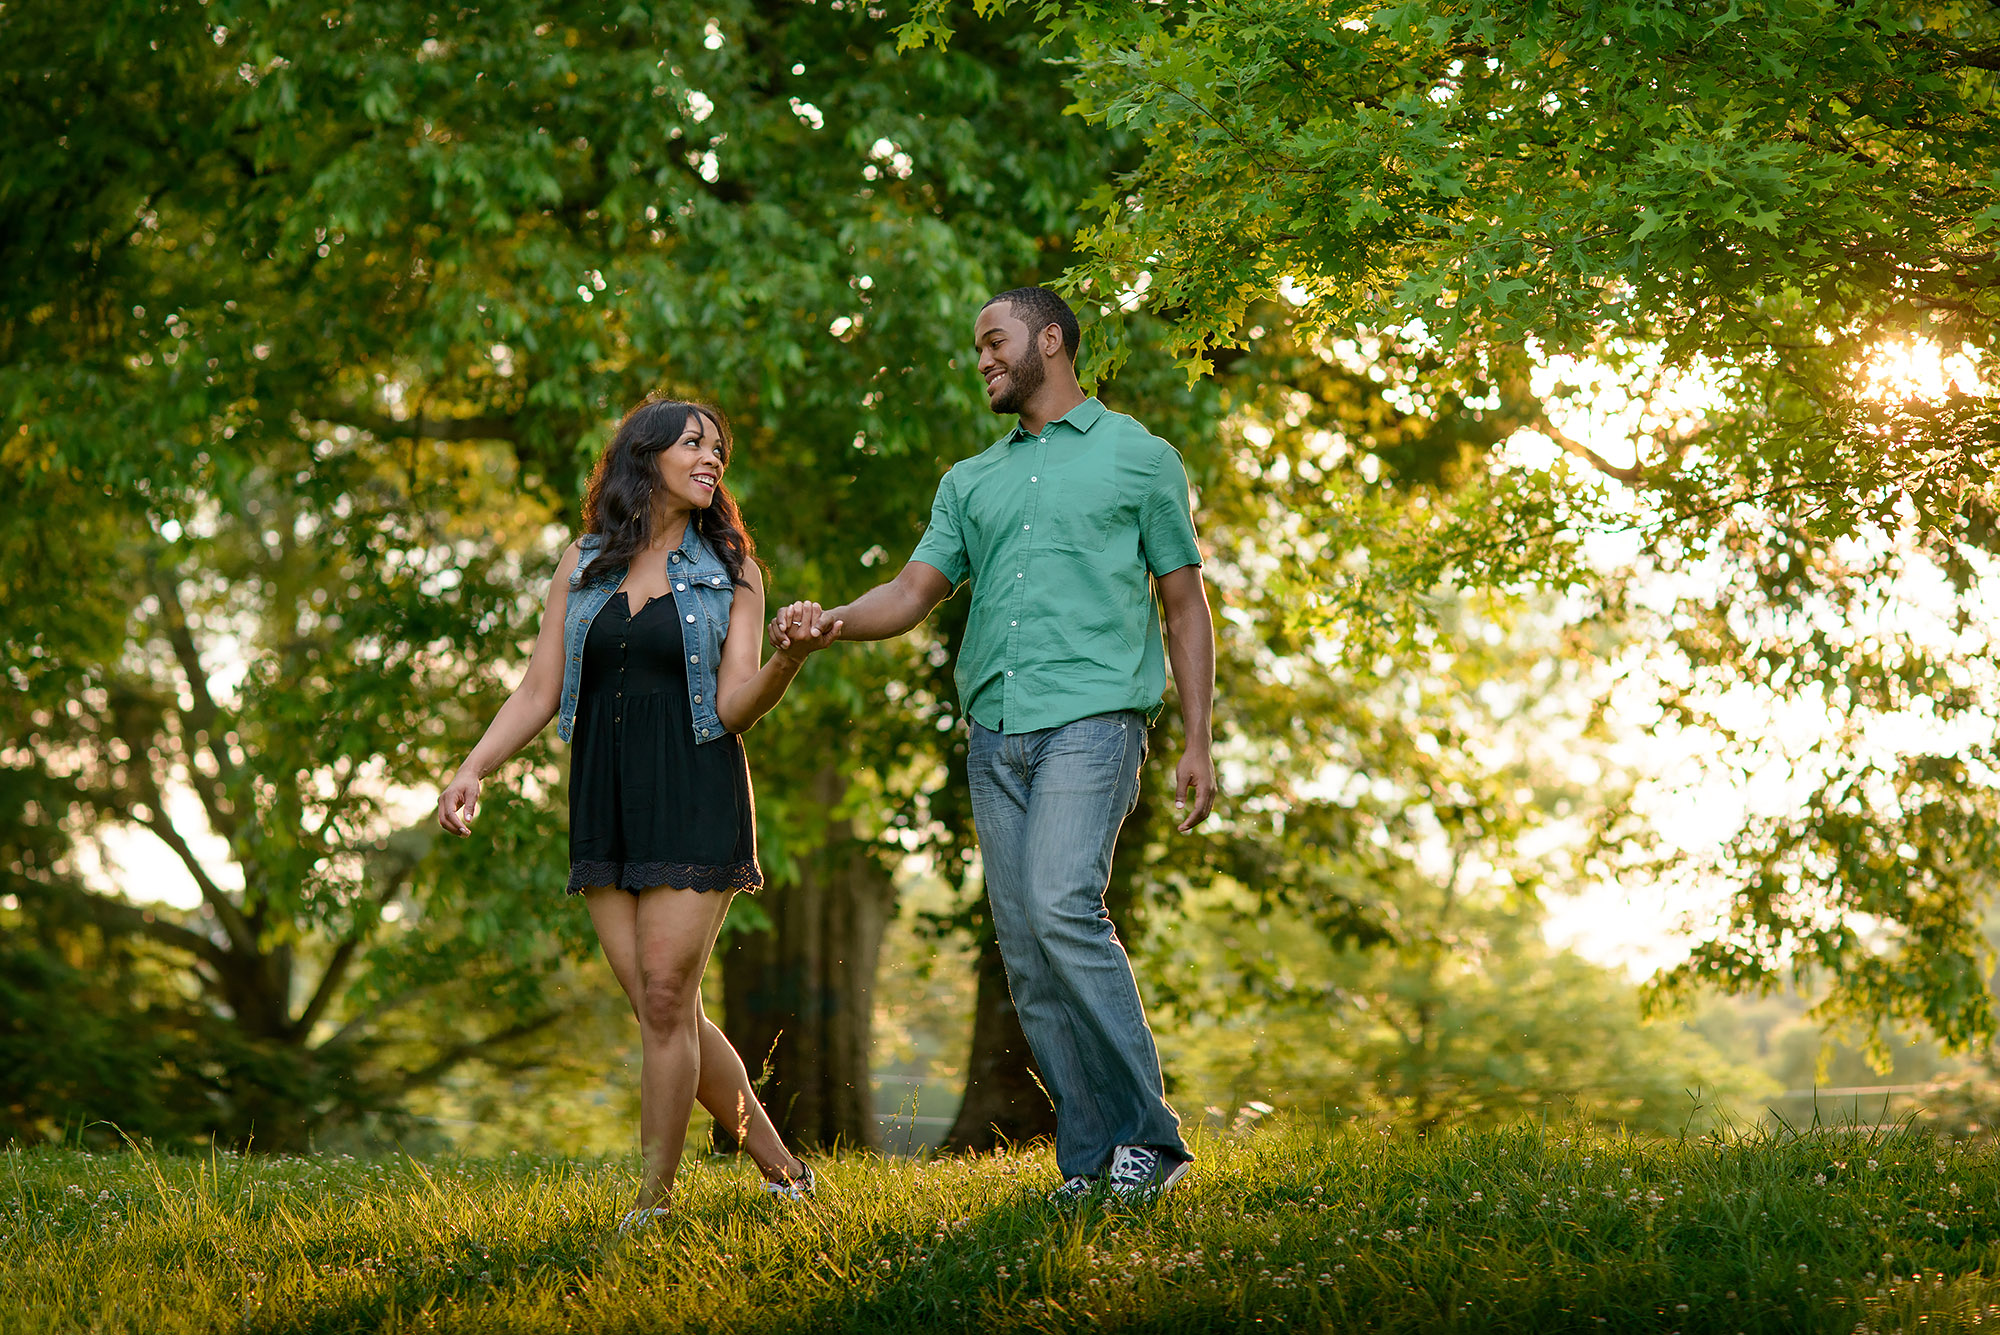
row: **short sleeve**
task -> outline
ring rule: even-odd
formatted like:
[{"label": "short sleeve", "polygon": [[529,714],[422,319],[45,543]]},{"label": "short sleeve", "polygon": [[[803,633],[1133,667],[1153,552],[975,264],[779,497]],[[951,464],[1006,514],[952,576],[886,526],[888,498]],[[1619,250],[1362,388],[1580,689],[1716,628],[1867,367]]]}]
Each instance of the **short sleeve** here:
[{"label": "short sleeve", "polygon": [[1160,576],[1190,565],[1199,566],[1202,562],[1191,512],[1189,489],[1185,468],[1177,452],[1169,447],[1163,447],[1161,460],[1154,472],[1144,500],[1141,516],[1141,546],[1148,568],[1153,575]]},{"label": "short sleeve", "polygon": [[970,573],[969,559],[966,551],[962,518],[951,473],[947,472],[941,481],[935,496],[930,521],[910,559],[929,564],[944,574],[954,587],[964,582]]}]

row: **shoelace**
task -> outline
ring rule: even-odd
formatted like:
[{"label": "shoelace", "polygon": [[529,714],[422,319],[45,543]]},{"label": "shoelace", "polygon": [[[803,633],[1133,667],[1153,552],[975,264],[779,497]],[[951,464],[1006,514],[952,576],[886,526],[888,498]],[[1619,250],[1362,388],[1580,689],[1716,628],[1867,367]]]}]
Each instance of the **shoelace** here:
[{"label": "shoelace", "polygon": [[1113,1187],[1138,1187],[1150,1183],[1155,1176],[1159,1160],[1159,1152],[1145,1149],[1134,1149],[1122,1155],[1113,1166],[1110,1176]]}]

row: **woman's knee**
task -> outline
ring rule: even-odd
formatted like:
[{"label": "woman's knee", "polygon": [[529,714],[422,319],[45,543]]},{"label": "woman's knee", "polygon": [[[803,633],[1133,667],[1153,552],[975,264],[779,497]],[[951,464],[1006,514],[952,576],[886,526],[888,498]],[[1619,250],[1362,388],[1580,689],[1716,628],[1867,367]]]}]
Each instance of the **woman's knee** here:
[{"label": "woman's knee", "polygon": [[700,976],[683,970],[670,969],[658,971],[642,971],[638,998],[635,1006],[642,1026],[651,1033],[663,1034],[697,1032],[702,1016],[700,1001]]}]

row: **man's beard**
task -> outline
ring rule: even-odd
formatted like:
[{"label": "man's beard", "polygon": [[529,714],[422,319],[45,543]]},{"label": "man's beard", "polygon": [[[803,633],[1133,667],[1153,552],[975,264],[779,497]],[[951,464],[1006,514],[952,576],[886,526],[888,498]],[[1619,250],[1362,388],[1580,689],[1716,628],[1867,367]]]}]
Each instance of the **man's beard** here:
[{"label": "man's beard", "polygon": [[1019,414],[1043,385],[1046,374],[1041,358],[1032,354],[1019,362],[1007,366],[1008,387],[1000,397],[991,402],[992,410],[1000,414]]}]

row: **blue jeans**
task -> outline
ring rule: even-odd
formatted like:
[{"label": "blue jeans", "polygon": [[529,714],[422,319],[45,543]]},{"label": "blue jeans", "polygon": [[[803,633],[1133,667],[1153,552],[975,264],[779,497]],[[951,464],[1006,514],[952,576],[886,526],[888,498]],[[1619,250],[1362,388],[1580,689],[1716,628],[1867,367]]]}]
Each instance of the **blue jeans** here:
[{"label": "blue jeans", "polygon": [[1159,1061],[1131,967],[1104,904],[1117,831],[1137,803],[1139,774],[1147,749],[1146,720],[1136,710],[1090,716],[1059,727],[1006,736],[973,723],[968,765],[969,785],[994,925],[1021,1026],[1052,1098],[1057,1120],[1057,1163],[1064,1176],[1102,1173],[1115,1147],[1126,1144],[1157,1146],[1171,1158],[1188,1159],[1177,1116],[1165,1101]]}]

